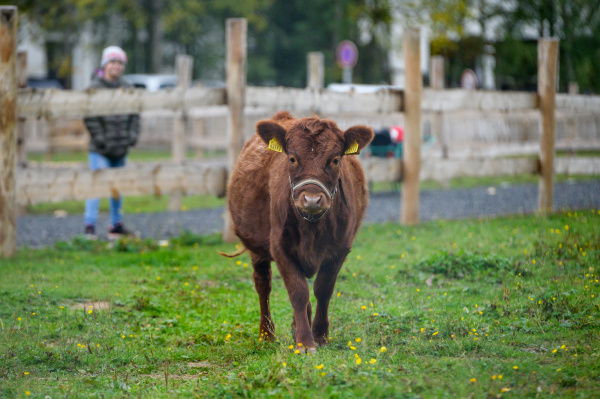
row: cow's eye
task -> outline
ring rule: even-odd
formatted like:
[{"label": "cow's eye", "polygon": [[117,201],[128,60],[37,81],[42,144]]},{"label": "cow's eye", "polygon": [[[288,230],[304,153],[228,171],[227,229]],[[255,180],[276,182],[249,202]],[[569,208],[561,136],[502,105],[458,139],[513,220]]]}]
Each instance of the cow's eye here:
[{"label": "cow's eye", "polygon": [[332,163],[335,165],[338,165],[339,164],[339,160],[340,159],[337,158],[333,159]]},{"label": "cow's eye", "polygon": [[290,157],[290,163],[293,164],[297,161],[296,160],[294,157]]}]

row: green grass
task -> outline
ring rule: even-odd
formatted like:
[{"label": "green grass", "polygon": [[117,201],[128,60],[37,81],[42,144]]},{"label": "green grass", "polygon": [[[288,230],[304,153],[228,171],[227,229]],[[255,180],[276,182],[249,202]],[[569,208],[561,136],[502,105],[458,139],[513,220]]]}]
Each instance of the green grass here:
[{"label": "green grass", "polygon": [[[288,346],[293,345],[289,326],[293,315],[283,283],[275,269],[271,303],[279,341],[271,344],[258,340],[259,307],[247,254],[233,260],[220,257],[216,251],[234,251],[234,245],[222,243],[217,236],[199,237],[189,233],[161,248],[152,241],[122,241],[111,247],[107,243],[78,240],[41,250],[21,249],[16,258],[0,262],[0,397],[24,397],[28,391],[35,397],[192,397],[393,397],[495,397],[505,391],[505,397],[595,397],[600,390],[600,286],[598,279],[600,252],[600,210],[587,210],[541,217],[529,216],[463,221],[438,221],[411,227],[394,224],[371,225],[362,229],[338,279],[331,305],[331,343],[314,355],[296,355]],[[91,302],[105,302],[110,308],[90,307]]]},{"label": "green grass", "polygon": [[[88,159],[88,151],[74,151],[70,152],[64,151],[52,153],[49,157],[44,153],[28,153],[27,156],[28,161],[47,162],[83,162],[87,163]],[[171,160],[172,156],[170,150],[155,149],[143,149],[133,148],[128,155],[128,162],[145,162]],[[226,157],[226,151],[216,151],[208,150],[204,152],[204,158]],[[186,155],[187,159],[195,159],[196,155],[193,150],[188,150]]]},{"label": "green grass", "polygon": [[[471,177],[462,177],[450,179],[446,188],[454,189],[467,188],[471,188],[481,186],[487,187],[492,186],[515,185],[524,184],[537,184],[539,181],[539,176],[530,174],[520,174],[522,175],[507,176]],[[586,181],[599,179],[597,175],[563,175],[557,174],[554,181],[558,183],[569,181]],[[398,183],[386,182],[379,182],[374,184],[371,190],[375,192],[381,192],[398,190],[400,186]],[[438,190],[444,188],[441,183],[437,181],[428,180],[421,182],[421,190]]]},{"label": "green grass", "polygon": [[[164,196],[158,197],[149,195],[147,196],[128,196],[123,198],[123,208],[125,213],[141,213],[164,212],[168,211],[169,196]],[[43,203],[32,205],[27,205],[26,210],[27,214],[50,214],[57,210],[61,210],[65,211],[69,214],[83,214],[85,209],[85,201],[65,201],[54,203]],[[225,207],[225,198],[219,198],[215,196],[204,195],[202,196],[186,196],[182,198],[181,210],[185,211],[195,209]],[[101,199],[100,204],[100,211],[105,212],[109,211],[109,199]]]}]

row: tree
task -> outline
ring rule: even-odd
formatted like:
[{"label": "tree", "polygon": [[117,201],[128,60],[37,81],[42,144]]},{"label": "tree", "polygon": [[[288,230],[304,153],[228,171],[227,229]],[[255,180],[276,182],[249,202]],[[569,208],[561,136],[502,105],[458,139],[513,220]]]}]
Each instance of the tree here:
[{"label": "tree", "polygon": [[[597,71],[591,66],[600,63],[600,0],[514,0],[504,4],[505,14],[503,27],[506,40],[518,40],[535,39],[543,37],[556,37],[560,39],[560,62],[559,75],[560,89],[565,90],[569,81],[578,81],[580,88],[600,93],[600,84]],[[530,34],[535,31],[535,35]]]}]

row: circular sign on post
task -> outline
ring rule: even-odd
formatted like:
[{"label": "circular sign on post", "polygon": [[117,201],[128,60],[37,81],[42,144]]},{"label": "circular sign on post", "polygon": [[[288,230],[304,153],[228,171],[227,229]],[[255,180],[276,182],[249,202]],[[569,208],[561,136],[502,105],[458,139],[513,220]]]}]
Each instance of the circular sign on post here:
[{"label": "circular sign on post", "polygon": [[343,40],[337,47],[336,54],[337,62],[340,67],[344,69],[353,68],[356,64],[358,60],[358,51],[356,46],[353,42],[348,40]]},{"label": "circular sign on post", "polygon": [[460,83],[462,88],[472,90],[477,89],[478,85],[478,80],[476,75],[474,71],[470,69],[465,69],[467,70],[464,70],[461,76]]}]

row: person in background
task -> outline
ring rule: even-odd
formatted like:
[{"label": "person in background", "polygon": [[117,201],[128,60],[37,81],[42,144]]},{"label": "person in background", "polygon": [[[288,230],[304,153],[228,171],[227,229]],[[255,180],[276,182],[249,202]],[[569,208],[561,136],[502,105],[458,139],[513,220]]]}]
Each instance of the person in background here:
[{"label": "person in background", "polygon": [[[92,170],[121,167],[125,165],[128,152],[131,147],[135,145],[139,134],[139,114],[134,114],[90,117],[85,118],[84,122],[90,134],[89,153],[89,165]],[[90,88],[97,89],[113,89],[131,87],[122,77],[127,60],[127,54],[118,46],[109,46],[103,50],[100,69],[92,81]],[[114,239],[131,233],[123,226],[122,216],[122,200],[120,196],[118,198],[110,197],[110,216],[111,224],[109,230],[108,239]],[[84,218],[85,224],[85,235],[91,238],[96,238],[96,223],[98,215],[100,199],[88,199],[86,202]]]}]

